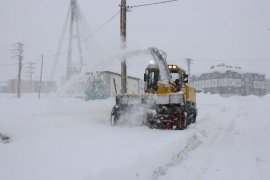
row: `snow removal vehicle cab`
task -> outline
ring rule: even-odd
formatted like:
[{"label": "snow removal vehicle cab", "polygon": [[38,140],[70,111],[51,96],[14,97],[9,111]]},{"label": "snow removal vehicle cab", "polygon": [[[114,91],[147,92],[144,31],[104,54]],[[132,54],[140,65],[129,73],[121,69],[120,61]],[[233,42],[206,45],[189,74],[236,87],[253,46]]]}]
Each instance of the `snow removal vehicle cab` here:
[{"label": "snow removal vehicle cab", "polygon": [[142,122],[151,128],[166,129],[184,129],[191,123],[195,123],[197,114],[196,101],[196,89],[187,84],[188,82],[188,76],[185,70],[176,65],[167,65],[166,58],[166,53],[155,48],[148,48],[154,60],[146,67],[144,76],[145,90],[145,94],[137,95],[122,94],[116,96],[116,104],[113,108],[111,114],[111,124],[113,125],[123,121],[129,121],[129,117],[135,112],[140,112],[140,116],[136,118],[141,118]]}]

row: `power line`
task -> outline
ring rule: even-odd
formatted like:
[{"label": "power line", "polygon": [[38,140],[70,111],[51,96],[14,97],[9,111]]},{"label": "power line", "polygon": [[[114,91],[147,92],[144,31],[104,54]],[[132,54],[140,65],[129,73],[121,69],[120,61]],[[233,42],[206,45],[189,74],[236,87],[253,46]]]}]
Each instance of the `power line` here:
[{"label": "power line", "polygon": [[7,48],[0,48],[0,52],[4,52],[3,51],[5,52],[8,51],[11,51],[10,47],[5,47]]},{"label": "power line", "polygon": [[14,65],[18,65],[18,63],[14,63],[12,64],[0,64],[0,67],[2,67]]},{"label": "power line", "polygon": [[36,58],[34,58],[24,57],[26,63],[34,62],[35,64],[39,63],[37,62],[40,61],[40,56]]},{"label": "power line", "polygon": [[191,64],[194,64],[192,62],[195,60],[188,58],[186,58],[185,61],[187,63],[188,75],[190,78],[190,73],[191,71],[190,72],[191,68]]},{"label": "power line", "polygon": [[0,44],[0,47],[12,46],[12,44]]},{"label": "power line", "polygon": [[[116,17],[117,17],[117,16],[120,12],[120,10],[116,13],[103,24],[95,31],[93,31],[95,32],[90,35],[93,35],[100,31],[101,30],[110,22]],[[87,37],[86,39],[88,39]]]},{"label": "power line", "polygon": [[[90,34],[85,38],[81,41],[84,42],[88,41],[89,38],[94,36],[95,34],[99,32],[108,24],[114,19],[116,18],[119,13],[120,15],[120,10],[114,14],[107,20],[97,28],[94,32]],[[132,6],[127,6],[127,8],[141,7],[144,6],[155,5],[167,3],[173,2],[179,0],[166,0],[168,1],[164,1],[158,2],[145,4]],[[65,54],[69,52],[68,49],[67,49],[63,51],[59,52],[59,47],[57,53],[53,54],[45,55],[43,56],[47,58],[54,57],[56,57],[57,60],[59,56],[63,54]],[[69,8],[67,15],[65,25],[67,22],[67,21],[70,11],[70,9]],[[71,46],[74,47],[79,45],[77,44],[75,44]],[[80,16],[80,9],[78,9],[79,12],[78,12]],[[65,31],[65,30],[66,29],[62,30]],[[61,40],[63,38],[62,36]],[[56,64],[58,63],[56,62],[55,62]],[[53,72],[52,74],[54,74]]]},{"label": "power line", "polygon": [[153,3],[149,3],[138,5],[131,6],[127,6],[127,8],[133,8],[146,6],[155,5],[167,3],[178,1],[179,0],[169,0],[165,1],[157,2]]},{"label": "power line", "polygon": [[4,54],[11,53],[12,53],[12,50],[11,49],[7,49],[3,50],[5,49],[1,50],[0,48],[0,53],[6,53]]},{"label": "power line", "polygon": [[44,59],[42,54],[41,59],[41,69],[40,74],[39,87],[39,96],[38,96],[40,100],[41,90],[42,77],[43,73],[43,61]]},{"label": "power line", "polygon": [[20,42],[18,42],[15,44],[13,45],[16,46],[14,50],[17,51],[15,55],[16,57],[17,55],[19,63],[18,74],[18,79],[17,94],[17,98],[20,98],[21,94],[21,78],[22,66],[23,54],[22,54],[24,50],[23,49],[24,44]]},{"label": "power line", "polygon": [[27,64],[28,66],[26,68],[27,72],[26,70],[27,75],[29,78],[30,82],[32,82],[32,76],[35,72],[35,66],[34,68],[35,63],[31,62],[28,62]]},{"label": "power line", "polygon": [[[107,20],[101,25],[97,28],[97,30],[92,33],[90,33],[87,37],[82,40],[82,42],[84,42],[88,40],[89,38],[93,36],[100,31],[109,23],[115,18],[117,17],[117,15],[121,12],[119,11],[116,13]],[[68,49],[65,50],[54,54],[52,54],[44,55],[44,57],[48,58],[57,56],[68,53]],[[72,46],[77,46],[77,44],[76,44]]]},{"label": "power line", "polygon": [[6,53],[0,54],[0,57],[9,56],[7,55],[12,55],[11,51],[10,53]]},{"label": "power line", "polygon": [[[61,55],[62,54],[68,53],[68,52],[67,48],[66,50],[53,54],[44,55],[43,57],[49,58]],[[74,44],[74,46],[75,46],[75,45]]]}]

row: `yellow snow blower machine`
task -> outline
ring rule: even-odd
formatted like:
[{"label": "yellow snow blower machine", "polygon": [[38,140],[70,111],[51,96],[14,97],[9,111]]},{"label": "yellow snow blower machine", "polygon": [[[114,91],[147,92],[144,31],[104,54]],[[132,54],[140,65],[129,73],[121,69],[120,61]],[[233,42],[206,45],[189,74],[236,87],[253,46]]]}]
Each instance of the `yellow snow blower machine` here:
[{"label": "yellow snow blower machine", "polygon": [[154,61],[147,66],[145,70],[144,79],[145,87],[144,94],[138,95],[121,94],[116,96],[116,104],[113,108],[111,114],[111,124],[114,125],[126,118],[127,122],[132,115],[132,114],[140,112],[139,118],[150,128],[167,129],[185,129],[190,124],[196,122],[197,111],[196,104],[196,89],[188,85],[188,76],[185,70],[176,65],[167,64],[166,59],[166,53],[156,48],[149,48],[149,51],[153,57]]}]

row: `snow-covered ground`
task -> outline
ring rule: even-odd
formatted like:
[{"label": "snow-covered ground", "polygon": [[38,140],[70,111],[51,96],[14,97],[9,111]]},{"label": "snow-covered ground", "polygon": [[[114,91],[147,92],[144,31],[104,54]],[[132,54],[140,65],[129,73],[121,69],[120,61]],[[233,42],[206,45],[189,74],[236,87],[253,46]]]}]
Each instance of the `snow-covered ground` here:
[{"label": "snow-covered ground", "polygon": [[258,97],[253,96],[224,98],[217,95],[199,94],[198,99],[199,116],[195,125],[189,126],[185,131],[169,130],[155,130],[142,126],[129,126],[111,127],[109,120],[111,109],[114,104],[114,99],[87,101],[73,98],[52,96],[48,96],[38,100],[36,95],[25,95],[19,100],[12,95],[0,94],[0,133],[7,135],[11,138],[10,143],[4,143],[0,141],[0,180],[99,180],[166,179],[174,180],[183,179],[227,180],[236,179],[259,179],[266,180],[270,179],[270,120],[269,116],[270,96]]}]

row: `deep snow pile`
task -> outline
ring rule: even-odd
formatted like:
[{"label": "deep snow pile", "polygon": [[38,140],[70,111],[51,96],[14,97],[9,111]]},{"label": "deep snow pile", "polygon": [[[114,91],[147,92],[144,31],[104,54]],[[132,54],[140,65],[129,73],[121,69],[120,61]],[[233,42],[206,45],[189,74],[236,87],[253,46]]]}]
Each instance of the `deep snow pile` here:
[{"label": "deep snow pile", "polygon": [[198,94],[199,117],[196,124],[183,131],[165,130],[153,130],[143,126],[129,126],[111,127],[109,120],[111,109],[115,103],[113,98],[105,100],[88,101],[72,98],[51,96],[38,100],[36,95],[25,96],[19,100],[10,95],[0,94],[0,133],[7,135],[11,138],[10,143],[0,143],[0,179],[15,180],[58,179],[69,180],[116,179],[177,179],[181,178],[188,179],[270,179],[270,145],[266,142],[270,138],[268,108],[270,104],[270,96],[260,97],[251,96],[247,97],[235,97],[225,98],[215,95]]}]

